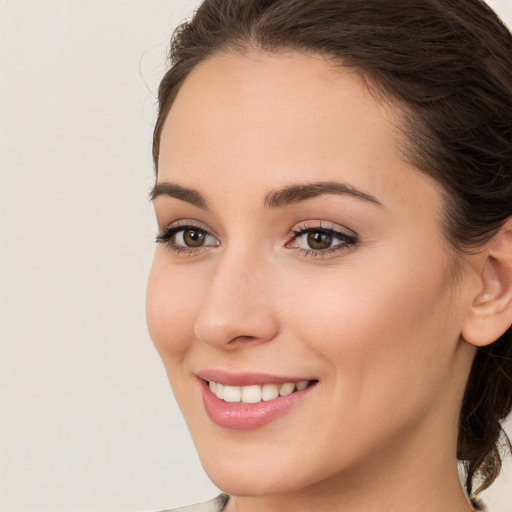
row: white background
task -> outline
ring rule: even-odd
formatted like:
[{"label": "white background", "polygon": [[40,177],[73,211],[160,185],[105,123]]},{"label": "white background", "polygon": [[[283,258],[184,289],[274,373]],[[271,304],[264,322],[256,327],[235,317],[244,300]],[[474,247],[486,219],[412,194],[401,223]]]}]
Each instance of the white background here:
[{"label": "white background", "polygon": [[[147,194],[152,183],[151,140],[157,82],[164,69],[168,39],[173,27],[192,12],[197,0],[0,0],[0,505],[1,512],[130,511],[156,510],[209,498],[218,492],[203,474],[188,434],[175,404],[162,367],[147,335],[144,316],[145,283],[151,260],[155,230]],[[488,495],[492,512],[512,512],[512,464],[508,464],[504,475]],[[512,24],[511,0],[495,0],[492,5]]]}]

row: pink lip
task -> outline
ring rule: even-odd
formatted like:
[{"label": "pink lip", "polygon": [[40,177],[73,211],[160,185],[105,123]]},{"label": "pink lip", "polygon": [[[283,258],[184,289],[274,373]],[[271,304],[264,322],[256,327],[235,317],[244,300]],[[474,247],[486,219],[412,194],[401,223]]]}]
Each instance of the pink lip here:
[{"label": "pink lip", "polygon": [[[228,403],[218,398],[211,391],[207,382],[200,381],[202,389],[203,404],[208,415],[212,422],[221,427],[238,430],[252,430],[263,426],[277,419],[303,400],[316,385],[314,384],[301,391],[297,391],[287,396],[281,396],[273,400],[266,402],[262,401],[255,404],[233,403]],[[251,384],[244,384],[247,385],[255,384],[254,380],[251,380]],[[271,383],[267,379],[264,383]],[[218,379],[224,382],[226,379]]]},{"label": "pink lip", "polygon": [[220,370],[213,370],[198,371],[197,376],[201,379],[207,381],[212,381],[226,385],[237,386],[262,385],[267,384],[274,384],[295,383],[306,380],[310,381],[317,380],[313,378],[303,377],[290,377],[256,373],[230,373]]}]

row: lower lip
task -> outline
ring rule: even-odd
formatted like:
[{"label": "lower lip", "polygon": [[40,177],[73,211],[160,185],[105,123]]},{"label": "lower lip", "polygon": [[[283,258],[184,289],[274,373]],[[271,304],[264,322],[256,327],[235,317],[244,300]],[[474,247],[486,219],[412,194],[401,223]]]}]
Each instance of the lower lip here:
[{"label": "lower lip", "polygon": [[291,394],[286,396],[282,396],[270,401],[262,401],[256,404],[234,403],[229,403],[216,397],[210,390],[208,383],[201,381],[202,387],[203,402],[207,413],[212,422],[221,427],[239,430],[252,430],[263,426],[277,419],[300,402],[315,386],[314,384],[301,391],[296,391]]}]

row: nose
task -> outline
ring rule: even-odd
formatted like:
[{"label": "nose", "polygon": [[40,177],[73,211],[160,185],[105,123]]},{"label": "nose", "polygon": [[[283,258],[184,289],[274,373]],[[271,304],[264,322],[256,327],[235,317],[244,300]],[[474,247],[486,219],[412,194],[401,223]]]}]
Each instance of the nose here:
[{"label": "nose", "polygon": [[226,349],[234,349],[249,344],[258,344],[272,340],[278,332],[278,324],[276,316],[276,311],[272,304],[271,277],[263,262],[242,254],[230,256],[226,255],[217,261],[214,271],[199,314],[195,322],[194,331],[196,337],[203,342],[214,347]]}]

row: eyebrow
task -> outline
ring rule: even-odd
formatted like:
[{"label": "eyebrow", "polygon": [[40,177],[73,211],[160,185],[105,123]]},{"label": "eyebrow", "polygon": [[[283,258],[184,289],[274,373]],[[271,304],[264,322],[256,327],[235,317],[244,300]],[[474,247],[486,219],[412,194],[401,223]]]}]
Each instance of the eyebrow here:
[{"label": "eyebrow", "polygon": [[166,196],[175,198],[192,204],[203,209],[208,209],[206,201],[200,193],[195,190],[188,188],[169,182],[156,183],[149,195],[151,201],[153,201],[160,196]]},{"label": "eyebrow", "polygon": [[268,193],[265,199],[265,206],[269,208],[279,208],[312,198],[327,194],[346,195],[375,204],[383,208],[383,204],[372,195],[347,184],[334,181],[318,182],[303,184],[292,185],[285,188]]},{"label": "eyebrow", "polygon": [[[317,182],[291,185],[281,189],[269,192],[265,197],[264,203],[265,207],[273,209],[280,208],[309,199],[328,194],[343,195],[350,196],[383,207],[382,203],[372,195],[347,184],[333,181],[326,182]],[[155,184],[150,193],[150,200],[154,201],[158,196],[166,196],[185,201],[198,207],[204,209],[208,209],[207,203],[203,196],[197,191],[171,182],[162,182]]]}]

